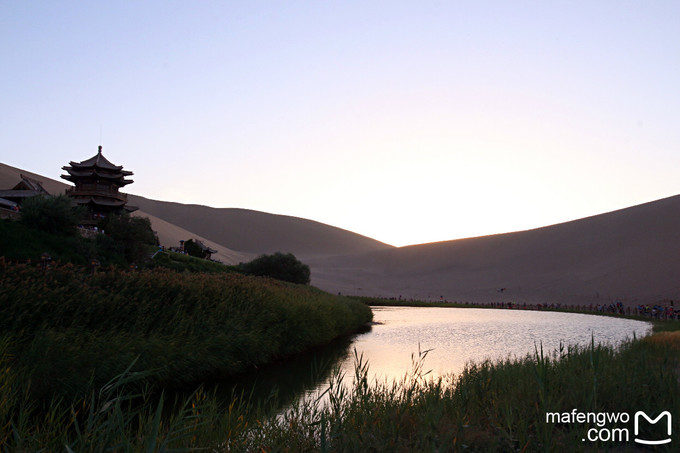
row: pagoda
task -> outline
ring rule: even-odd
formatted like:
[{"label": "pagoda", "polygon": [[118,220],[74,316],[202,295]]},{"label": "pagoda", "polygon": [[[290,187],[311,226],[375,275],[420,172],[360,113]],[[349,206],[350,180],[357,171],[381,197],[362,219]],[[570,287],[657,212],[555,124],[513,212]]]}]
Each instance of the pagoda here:
[{"label": "pagoda", "polygon": [[134,181],[125,178],[134,174],[130,171],[125,171],[122,166],[114,165],[102,155],[102,146],[99,146],[97,154],[91,158],[81,162],[70,162],[68,166],[61,167],[69,174],[60,177],[75,184],[75,186],[66,190],[66,194],[74,200],[76,204],[87,208],[92,217],[83,223],[94,223],[109,214],[125,211],[132,212],[139,208],[127,205],[127,195],[118,190]]}]

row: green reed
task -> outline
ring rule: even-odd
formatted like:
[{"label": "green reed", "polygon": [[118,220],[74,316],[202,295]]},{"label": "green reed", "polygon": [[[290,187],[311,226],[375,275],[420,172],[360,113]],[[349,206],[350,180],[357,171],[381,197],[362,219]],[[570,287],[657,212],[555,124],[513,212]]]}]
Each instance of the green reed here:
[{"label": "green reed", "polygon": [[144,382],[162,387],[171,387],[204,380],[209,377],[229,375],[327,343],[339,336],[353,332],[371,319],[370,309],[361,303],[326,293],[311,287],[234,274],[190,274],[161,269],[133,272],[110,269],[93,273],[70,265],[58,266],[43,270],[35,266],[4,263],[0,268],[0,335],[6,338],[13,369],[36,399],[50,398],[54,394],[71,397],[79,395],[83,389],[100,386],[136,360],[135,370],[152,370]]}]

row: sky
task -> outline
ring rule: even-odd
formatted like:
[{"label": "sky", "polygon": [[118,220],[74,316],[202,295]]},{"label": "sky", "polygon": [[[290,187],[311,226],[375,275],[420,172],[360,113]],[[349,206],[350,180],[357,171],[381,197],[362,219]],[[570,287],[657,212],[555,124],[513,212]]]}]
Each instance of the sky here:
[{"label": "sky", "polygon": [[60,2],[4,0],[0,6],[0,162],[59,180],[64,165],[92,157],[101,143],[107,159],[134,172],[134,182],[124,190],[147,198],[229,208],[242,208],[301,217],[336,226],[397,246],[524,230],[572,220],[680,194],[680,1],[183,1]]}]

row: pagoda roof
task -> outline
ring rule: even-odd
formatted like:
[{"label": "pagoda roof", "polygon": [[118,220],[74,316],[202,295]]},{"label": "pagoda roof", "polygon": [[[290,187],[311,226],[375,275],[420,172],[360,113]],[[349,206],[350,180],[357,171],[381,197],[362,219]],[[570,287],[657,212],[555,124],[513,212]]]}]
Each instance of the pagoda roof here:
[{"label": "pagoda roof", "polygon": [[4,193],[11,192],[18,194],[23,194],[32,193],[35,195],[49,195],[49,193],[45,190],[40,181],[30,178],[20,173],[20,181],[10,189],[4,189],[0,191]]},{"label": "pagoda roof", "polygon": [[135,181],[124,179],[125,176],[128,176],[134,174],[128,171],[124,171],[113,173],[98,171],[94,168],[75,169],[70,167],[61,167],[69,173],[68,175],[61,175],[62,178],[69,181],[74,182],[79,179],[86,178],[95,178],[112,180],[116,182],[121,186],[133,183]]},{"label": "pagoda roof", "polygon": [[77,179],[88,178],[98,178],[112,180],[121,186],[134,182],[123,178],[134,174],[130,171],[123,170],[123,166],[118,166],[113,164],[102,155],[102,147],[100,144],[97,154],[89,159],[79,162],[70,161],[70,166],[63,166],[62,169],[68,172],[68,175],[61,175],[62,178],[75,183]]},{"label": "pagoda roof", "polygon": [[97,167],[71,167],[65,166],[61,168],[67,171],[74,176],[94,176],[94,175],[105,178],[120,178],[120,177],[133,175],[133,172],[129,171],[119,170],[121,171],[108,171],[104,169]]},{"label": "pagoda roof", "polygon": [[[101,144],[98,148],[97,154],[89,159],[80,162],[76,162],[72,161],[68,163],[75,168],[85,168],[96,167],[109,170],[116,171],[122,171],[123,166],[119,166],[115,165],[109,161],[103,156],[102,151],[102,147]],[[129,174],[133,174],[130,171]]]},{"label": "pagoda roof", "polygon": [[76,204],[90,204],[102,206],[119,207],[125,206],[126,202],[122,200],[111,199],[107,198],[91,197],[87,197],[83,198],[75,198]]}]

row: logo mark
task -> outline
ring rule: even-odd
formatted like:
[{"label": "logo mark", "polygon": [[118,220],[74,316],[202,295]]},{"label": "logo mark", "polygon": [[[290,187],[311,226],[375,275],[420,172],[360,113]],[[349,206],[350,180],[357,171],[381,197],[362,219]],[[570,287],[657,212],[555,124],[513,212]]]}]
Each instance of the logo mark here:
[{"label": "logo mark", "polygon": [[[669,443],[671,442],[671,415],[669,411],[665,411],[660,414],[657,418],[651,419],[644,411],[639,411],[635,413],[634,420],[634,431],[635,437],[634,442],[647,445],[659,445]],[[661,440],[646,440],[637,438],[639,431],[639,422],[640,416],[647,420],[651,424],[655,424],[664,417],[667,417],[667,432],[668,438]]]}]

